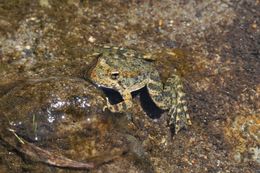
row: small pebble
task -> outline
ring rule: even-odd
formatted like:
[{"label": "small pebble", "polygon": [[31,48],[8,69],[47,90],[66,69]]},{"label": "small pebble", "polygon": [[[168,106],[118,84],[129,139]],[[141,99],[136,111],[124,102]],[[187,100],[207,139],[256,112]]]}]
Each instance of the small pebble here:
[{"label": "small pebble", "polygon": [[235,161],[239,163],[240,161],[241,163],[241,154],[238,152],[234,154],[234,157]]},{"label": "small pebble", "polygon": [[93,43],[97,40],[92,36],[90,36],[88,40],[89,42]]},{"label": "small pebble", "polygon": [[257,27],[257,24],[255,22],[250,26],[254,29],[258,28]]},{"label": "small pebble", "polygon": [[41,7],[50,8],[51,8],[51,7],[48,0],[39,0],[39,3]]}]

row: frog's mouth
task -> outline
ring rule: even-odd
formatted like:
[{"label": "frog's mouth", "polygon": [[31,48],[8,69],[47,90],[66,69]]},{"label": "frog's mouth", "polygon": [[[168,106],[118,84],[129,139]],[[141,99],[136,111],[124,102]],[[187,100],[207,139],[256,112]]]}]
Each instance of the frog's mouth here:
[{"label": "frog's mouth", "polygon": [[106,85],[99,84],[95,84],[98,85],[96,86],[102,89],[103,90],[112,90],[119,93],[116,88],[117,87],[113,87],[111,84],[111,87],[107,87]]}]

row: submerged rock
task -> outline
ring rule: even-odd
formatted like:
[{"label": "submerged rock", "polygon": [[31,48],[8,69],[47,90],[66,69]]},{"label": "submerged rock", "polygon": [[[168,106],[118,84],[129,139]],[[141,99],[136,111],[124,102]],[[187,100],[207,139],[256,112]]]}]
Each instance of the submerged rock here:
[{"label": "submerged rock", "polygon": [[234,121],[230,121],[225,129],[226,133],[225,133],[228,140],[231,143],[235,146],[233,150],[234,154],[234,158],[237,162],[241,162],[254,161],[260,164],[259,143],[260,145],[260,117],[257,113],[256,115],[242,116],[237,116]]},{"label": "submerged rock", "polygon": [[103,107],[106,103],[101,94],[94,86],[83,80],[76,78],[64,78],[52,77],[50,78],[25,81],[14,88],[0,99],[0,106],[1,138],[5,142],[15,148],[20,152],[29,156],[34,160],[61,167],[81,168],[92,168],[102,163],[107,162],[121,155],[126,149],[121,145],[115,147],[112,140],[104,145],[101,138],[108,132],[110,124],[108,112],[103,112]]},{"label": "submerged rock", "polygon": [[[83,80],[75,78],[48,78],[46,79],[30,80],[23,83],[16,87],[1,98],[0,103],[1,114],[8,119],[10,128],[16,130],[19,135],[24,137],[30,141],[40,141],[48,139],[54,139],[63,135],[67,136],[66,132],[74,133],[83,129],[84,124],[89,127],[96,123],[100,117],[104,117],[102,109],[105,103],[101,93],[93,86]],[[81,124],[77,123],[81,122]]]}]

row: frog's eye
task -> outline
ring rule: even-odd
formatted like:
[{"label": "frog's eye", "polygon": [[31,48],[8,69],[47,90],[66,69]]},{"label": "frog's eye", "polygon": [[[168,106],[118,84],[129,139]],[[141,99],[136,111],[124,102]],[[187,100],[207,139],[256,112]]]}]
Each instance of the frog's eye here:
[{"label": "frog's eye", "polygon": [[115,80],[119,78],[119,72],[117,71],[113,72],[111,72],[111,77],[110,75],[111,79]]}]

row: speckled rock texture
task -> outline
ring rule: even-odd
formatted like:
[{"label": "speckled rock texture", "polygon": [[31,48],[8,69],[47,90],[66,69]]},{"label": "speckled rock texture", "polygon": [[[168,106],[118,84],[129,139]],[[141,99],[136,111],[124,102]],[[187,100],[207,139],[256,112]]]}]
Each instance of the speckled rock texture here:
[{"label": "speckled rock texture", "polygon": [[[164,81],[176,69],[177,73],[182,77],[192,123],[192,127],[181,131],[170,140],[168,138],[168,130],[165,114],[157,119],[150,117],[144,110],[147,95],[139,92],[134,99],[134,107],[126,113],[116,114],[107,112],[103,115],[102,110],[105,99],[101,92],[97,91],[100,103],[95,105],[93,115],[99,114],[106,117],[105,126],[103,120],[98,122],[93,128],[97,128],[101,134],[90,131],[86,134],[82,128],[82,134],[77,136],[70,131],[70,138],[60,137],[58,132],[49,136],[54,136],[76,146],[69,145],[70,152],[64,152],[66,147],[59,143],[52,144],[51,140],[38,143],[34,141],[35,145],[61,153],[73,159],[86,158],[89,154],[105,152],[104,148],[115,148],[126,147],[128,152],[116,159],[91,170],[83,170],[59,168],[40,163],[18,152],[0,140],[0,172],[8,173],[27,172],[43,172],[56,173],[65,172],[122,173],[126,172],[161,173],[187,173],[254,173],[260,170],[260,41],[260,0],[243,0],[239,1],[229,0],[221,1],[205,0],[199,1],[163,0],[159,1],[123,0],[66,0],[62,1],[48,0],[1,0],[0,5],[0,100],[15,100],[13,92],[20,93],[17,88],[23,81],[44,79],[53,77],[62,79],[64,85],[57,86],[56,90],[52,88],[44,87],[46,93],[53,92],[61,96],[65,95],[71,91],[62,87],[75,85],[65,79],[77,79],[87,82],[84,73],[90,69],[95,61],[92,55],[99,45],[120,46],[154,54],[157,58],[156,64]],[[37,96],[33,90],[22,96],[33,95],[30,102],[37,101]],[[12,105],[15,109],[0,110],[0,112],[9,111],[10,116],[22,103]],[[30,111],[17,111],[26,119]],[[80,95],[75,89],[85,84],[77,83],[74,89],[75,95]],[[41,103],[46,103],[49,97],[42,97]],[[96,147],[96,141],[101,142]]]}]

